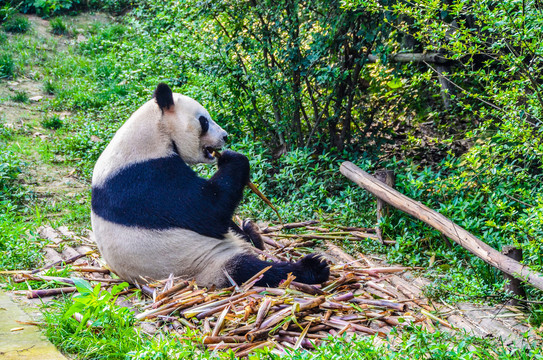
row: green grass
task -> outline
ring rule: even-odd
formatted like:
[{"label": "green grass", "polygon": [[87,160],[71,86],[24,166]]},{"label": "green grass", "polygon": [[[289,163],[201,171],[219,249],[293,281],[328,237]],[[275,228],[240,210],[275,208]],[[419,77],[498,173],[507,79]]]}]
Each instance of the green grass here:
[{"label": "green grass", "polygon": [[69,35],[70,31],[67,26],[62,19],[62,18],[58,17],[51,20],[50,21],[51,32],[55,35]]},{"label": "green grass", "polygon": [[1,53],[0,54],[0,79],[3,78],[12,78],[14,74],[15,67],[12,55],[8,52],[3,52]]},{"label": "green grass", "polygon": [[62,119],[61,121],[60,116],[55,114],[49,117],[42,119],[41,124],[45,129],[57,130],[61,128],[63,125]]},{"label": "green grass", "polygon": [[29,30],[31,26],[30,22],[26,17],[20,16],[13,16],[4,22],[3,26],[5,31],[7,32],[16,33],[25,33]]},{"label": "green grass", "polygon": [[[66,298],[55,304],[49,304],[46,313],[47,326],[46,331],[51,341],[67,354],[77,354],[78,359],[94,359],[98,358],[119,359],[207,359],[212,358],[233,359],[232,351],[216,352],[211,353],[200,348],[197,343],[182,338],[202,338],[202,336],[189,330],[178,339],[162,329],[154,336],[147,335],[136,327],[136,322],[130,310],[114,304],[118,292],[122,289],[123,285],[118,286],[110,292],[100,291],[99,285],[93,286],[84,281],[77,281],[78,293],[72,299]],[[259,350],[248,357],[252,359],[358,359],[362,360],[423,359],[449,360],[472,359],[543,359],[543,350],[537,346],[521,348],[508,347],[496,340],[478,338],[460,333],[451,334],[439,331],[431,333],[416,326],[404,328],[401,333],[392,333],[402,341],[393,346],[386,343],[377,346],[373,337],[360,337],[352,339],[331,336],[325,344],[312,351],[287,349],[287,353],[280,355],[271,352],[267,349]],[[75,311],[83,315],[83,321],[79,322],[70,317]],[[94,325],[89,328],[84,325],[88,320]],[[100,326],[99,332],[92,328]]]},{"label": "green grass", "polygon": [[24,91],[16,91],[15,94],[10,97],[11,100],[15,102],[22,103],[27,103],[29,102],[29,98],[28,94]]}]

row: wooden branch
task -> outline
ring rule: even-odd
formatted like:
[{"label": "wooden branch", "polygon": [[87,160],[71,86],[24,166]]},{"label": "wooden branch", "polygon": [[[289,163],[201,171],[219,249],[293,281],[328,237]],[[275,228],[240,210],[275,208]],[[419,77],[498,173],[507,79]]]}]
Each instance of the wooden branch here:
[{"label": "wooden branch", "polygon": [[[505,285],[505,289],[510,292],[514,294],[517,298],[513,298],[508,302],[510,305],[517,306],[519,305],[519,299],[526,299],[526,293],[519,279],[517,279],[507,274],[504,274],[505,279],[508,280],[507,284]],[[502,247],[502,253],[506,256],[517,261],[521,261],[523,256],[522,249],[513,247],[509,245]]]},{"label": "wooden branch", "polygon": [[344,162],[341,166],[340,171],[345,176],[374,195],[380,198],[389,204],[401,210],[433,227],[475,255],[494,267],[512,276],[528,283],[543,291],[543,275],[537,272],[532,271],[526,266],[502,254],[444,216],[422,204],[408,197],[389,187],[376,179],[350,162]]},{"label": "wooden branch", "polygon": [[[446,58],[442,54],[436,53],[397,53],[389,56],[390,59],[395,62],[407,63],[410,62],[424,62],[440,64],[446,64],[452,61]],[[369,54],[368,57],[369,62],[377,62],[378,56],[373,55]]]},{"label": "wooden branch", "polygon": [[[377,198],[377,206],[376,210],[377,222],[376,233],[380,242],[384,245],[386,245],[383,239],[382,235],[382,231],[379,225],[380,220],[384,215],[388,215],[389,212],[385,202],[379,198]],[[383,170],[376,172],[376,178],[392,188],[394,188],[395,178],[394,172],[390,170]]]}]

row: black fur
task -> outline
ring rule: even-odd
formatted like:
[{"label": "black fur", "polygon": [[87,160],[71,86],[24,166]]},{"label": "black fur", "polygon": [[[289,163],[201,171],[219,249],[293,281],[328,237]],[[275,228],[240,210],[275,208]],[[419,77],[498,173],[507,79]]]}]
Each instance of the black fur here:
[{"label": "black fur", "polygon": [[159,83],[154,92],[153,97],[162,111],[167,110],[174,105],[173,95],[172,91],[168,85],[164,83]]},{"label": "black fur", "polygon": [[200,115],[199,120],[201,127],[201,136],[205,134],[209,129],[209,121],[205,116],[201,116]]},{"label": "black fur", "polygon": [[103,185],[92,188],[92,208],[95,214],[108,221],[127,226],[135,226],[146,229],[160,230],[174,228],[188,229],[203,235],[221,239],[231,226],[231,218],[243,195],[243,190],[249,179],[249,163],[246,156],[226,149],[218,161],[218,171],[208,180],[201,178],[178,156],[156,159],[130,165],[109,179]]},{"label": "black fur", "polygon": [[287,278],[289,272],[296,276],[296,281],[309,284],[318,284],[327,281],[329,277],[329,268],[325,260],[317,254],[311,254],[306,256],[297,262],[277,262],[273,263],[260,260],[256,256],[248,254],[242,254],[232,259],[226,268],[229,274],[237,284],[242,284],[264,268],[271,265],[272,267],[263,274],[263,278],[256,283],[257,286],[277,287],[281,281]]},{"label": "black fur", "polygon": [[260,250],[264,250],[264,244],[262,238],[255,225],[249,220],[244,220],[243,225],[242,223],[243,230],[237,226],[237,224],[233,221],[231,221],[230,229],[234,231],[237,234],[244,240]]}]

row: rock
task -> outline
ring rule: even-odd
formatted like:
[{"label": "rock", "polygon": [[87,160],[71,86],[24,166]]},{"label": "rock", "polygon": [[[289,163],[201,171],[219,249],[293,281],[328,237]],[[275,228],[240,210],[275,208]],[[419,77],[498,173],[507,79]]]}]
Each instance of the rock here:
[{"label": "rock", "polygon": [[33,102],[38,102],[42,100],[43,98],[43,96],[35,96],[28,99]]},{"label": "rock", "polygon": [[102,142],[104,141],[100,138],[94,135],[91,136],[91,141],[96,142]]}]

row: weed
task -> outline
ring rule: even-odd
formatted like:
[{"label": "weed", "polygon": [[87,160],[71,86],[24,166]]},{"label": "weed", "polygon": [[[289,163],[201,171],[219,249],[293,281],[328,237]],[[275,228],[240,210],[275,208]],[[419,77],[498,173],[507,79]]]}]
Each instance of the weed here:
[{"label": "weed", "polygon": [[19,208],[8,201],[0,201],[0,269],[13,270],[29,269],[36,265],[42,258],[40,251],[43,245],[32,231],[31,224],[18,214]]},{"label": "weed", "polygon": [[29,20],[25,17],[21,16],[13,16],[4,22],[3,26],[5,31],[13,33],[25,33],[29,30],[31,25]]},{"label": "weed", "polygon": [[64,22],[61,18],[58,17],[51,20],[50,19],[51,32],[56,35],[68,35],[70,32],[68,28]]},{"label": "weed", "polygon": [[63,123],[59,116],[59,115],[56,114],[49,117],[45,118],[41,121],[41,125],[46,129],[56,130],[60,129],[63,125]]},{"label": "weed", "polygon": [[46,79],[43,83],[43,91],[48,94],[50,95],[54,95],[57,91],[57,85],[54,81],[50,79]]},{"label": "weed", "polygon": [[29,98],[28,94],[24,91],[17,91],[16,90],[15,95],[11,96],[10,99],[15,102],[22,103],[27,103],[29,102]]},{"label": "weed", "polygon": [[0,78],[9,78],[13,77],[15,65],[11,54],[6,52],[2,53],[0,53]]}]

